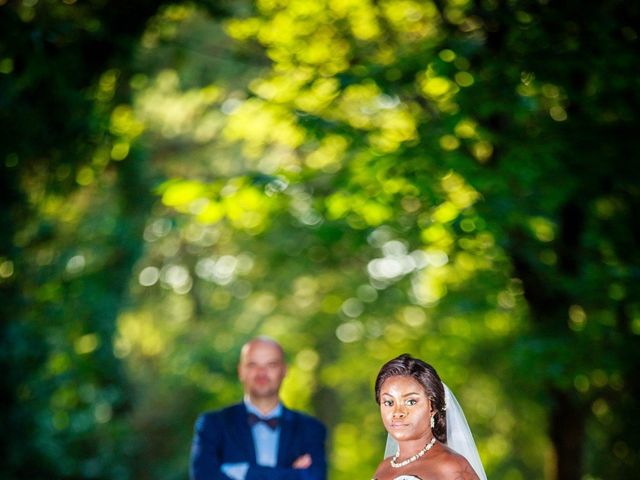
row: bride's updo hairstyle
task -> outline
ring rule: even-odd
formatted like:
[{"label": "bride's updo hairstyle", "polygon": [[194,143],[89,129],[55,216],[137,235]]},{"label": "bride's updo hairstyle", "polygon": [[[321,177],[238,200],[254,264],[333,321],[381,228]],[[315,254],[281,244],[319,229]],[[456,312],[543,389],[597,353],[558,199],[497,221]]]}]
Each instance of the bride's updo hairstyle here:
[{"label": "bride's updo hairstyle", "polygon": [[445,397],[444,388],[441,380],[435,369],[427,363],[408,354],[402,354],[383,365],[376,379],[375,386],[375,398],[377,403],[380,404],[380,393],[383,383],[389,378],[395,376],[413,377],[423,388],[432,405],[435,410],[434,421],[435,423],[432,431],[437,440],[446,444],[447,440],[446,415]]}]

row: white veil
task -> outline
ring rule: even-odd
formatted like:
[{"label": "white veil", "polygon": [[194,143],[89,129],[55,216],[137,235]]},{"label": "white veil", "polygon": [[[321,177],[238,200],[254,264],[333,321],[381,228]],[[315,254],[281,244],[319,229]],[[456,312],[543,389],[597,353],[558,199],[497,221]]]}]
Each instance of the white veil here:
[{"label": "white veil", "polygon": [[[446,384],[443,383],[445,394],[445,398],[447,425],[447,445],[453,450],[465,457],[481,480],[488,480],[485,472],[471,432],[465,416],[461,407],[457,400]],[[397,442],[388,434],[384,458],[394,455],[398,449]]]}]

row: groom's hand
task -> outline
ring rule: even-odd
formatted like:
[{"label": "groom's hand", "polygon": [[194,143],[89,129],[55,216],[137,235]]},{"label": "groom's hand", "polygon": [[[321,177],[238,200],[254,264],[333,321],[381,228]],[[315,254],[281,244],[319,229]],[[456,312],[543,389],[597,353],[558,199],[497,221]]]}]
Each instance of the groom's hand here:
[{"label": "groom's hand", "polygon": [[308,454],[304,454],[299,457],[293,462],[292,467],[292,468],[297,469],[305,469],[310,467],[312,463],[312,457]]}]

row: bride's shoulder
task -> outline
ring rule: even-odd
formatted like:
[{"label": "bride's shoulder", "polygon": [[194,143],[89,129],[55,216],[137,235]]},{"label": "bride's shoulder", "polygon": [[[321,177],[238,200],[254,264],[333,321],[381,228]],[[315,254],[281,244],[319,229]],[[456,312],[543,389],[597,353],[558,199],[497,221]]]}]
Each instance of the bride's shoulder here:
[{"label": "bride's shoulder", "polygon": [[466,480],[479,480],[475,472],[465,457],[445,446],[445,447],[439,456],[437,464],[439,472],[446,478],[458,478]]}]

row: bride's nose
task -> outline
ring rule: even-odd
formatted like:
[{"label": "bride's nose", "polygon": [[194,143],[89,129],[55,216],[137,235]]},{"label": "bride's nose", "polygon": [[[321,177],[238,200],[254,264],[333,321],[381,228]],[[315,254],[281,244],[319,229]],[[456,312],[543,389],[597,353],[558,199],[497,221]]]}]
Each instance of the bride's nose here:
[{"label": "bride's nose", "polygon": [[402,418],[406,415],[406,411],[402,405],[396,405],[393,410],[392,414],[394,418]]}]

